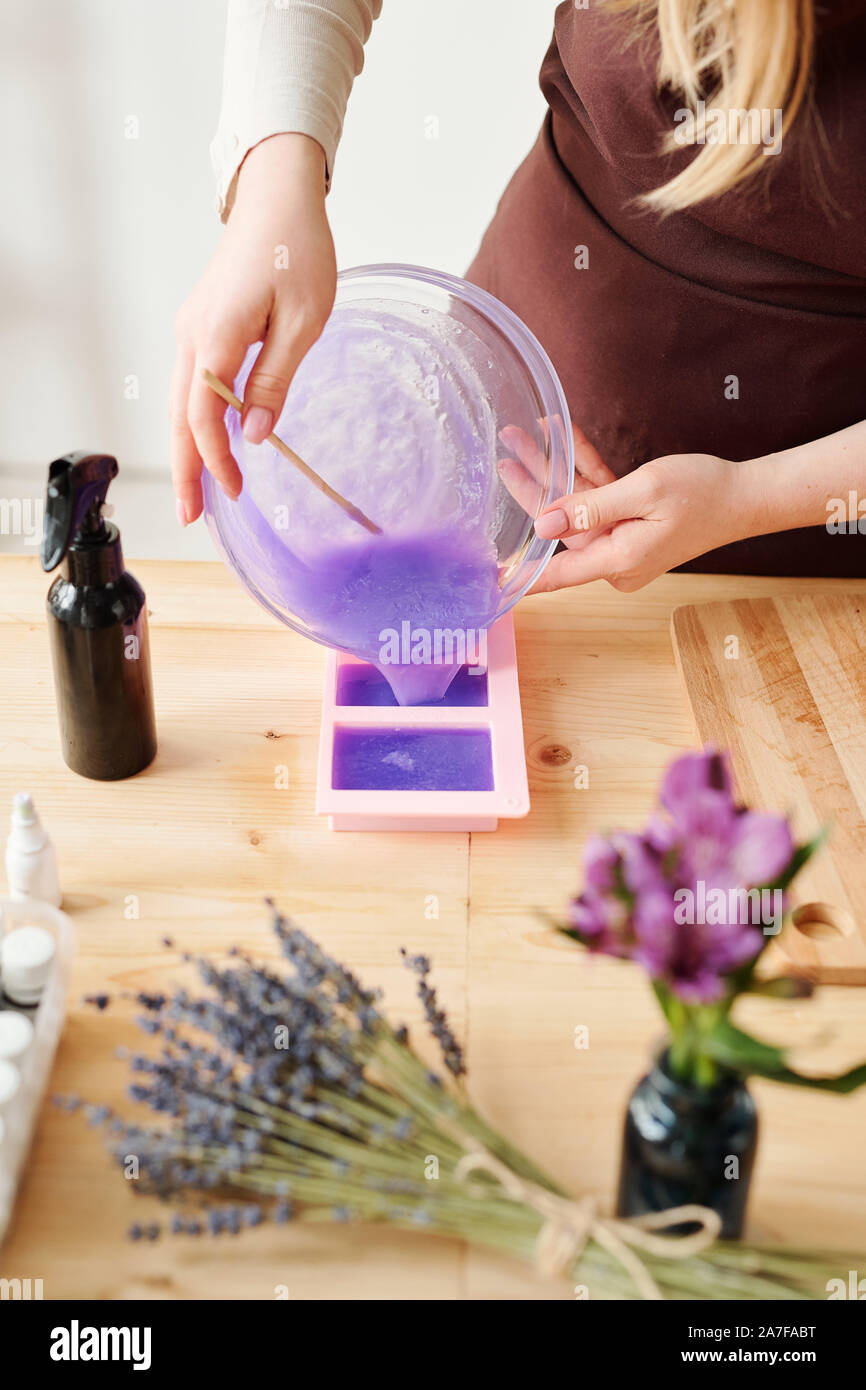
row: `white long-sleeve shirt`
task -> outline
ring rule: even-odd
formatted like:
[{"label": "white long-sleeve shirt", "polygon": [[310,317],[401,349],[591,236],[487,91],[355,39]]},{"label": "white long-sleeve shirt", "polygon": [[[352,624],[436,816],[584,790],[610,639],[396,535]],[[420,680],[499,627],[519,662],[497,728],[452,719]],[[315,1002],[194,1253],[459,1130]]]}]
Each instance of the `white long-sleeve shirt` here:
[{"label": "white long-sleeve shirt", "polygon": [[264,139],[279,133],[298,132],[315,138],[323,147],[330,181],[352,83],[363,67],[363,48],[375,19],[380,15],[382,0],[228,0],[222,103],[218,129],[210,150],[217,181],[217,210],[225,221],[234,201],[238,171],[248,151]]}]

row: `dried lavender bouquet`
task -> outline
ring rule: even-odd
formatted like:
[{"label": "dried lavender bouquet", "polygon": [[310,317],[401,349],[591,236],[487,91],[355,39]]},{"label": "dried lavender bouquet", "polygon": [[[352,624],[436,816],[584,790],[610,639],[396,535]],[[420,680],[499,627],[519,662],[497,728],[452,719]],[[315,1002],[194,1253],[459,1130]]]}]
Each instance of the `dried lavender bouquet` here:
[{"label": "dried lavender bouquet", "polygon": [[[267,1221],[372,1222],[455,1237],[529,1261],[580,1286],[581,1296],[598,1299],[813,1299],[826,1297],[826,1281],[848,1266],[846,1257],[716,1242],[716,1216],[703,1208],[682,1208],[641,1223],[603,1220],[588,1202],[572,1197],[484,1120],[466,1097],[464,1057],[429,980],[429,959],[403,954],[415,974],[427,1021],[440,1046],[445,1074],[434,1072],[413,1052],[406,1028],[389,1025],[379,1006],[380,992],[368,990],[303,931],[274,911],[273,927],[290,973],[257,963],[235,949],[226,967],[201,957],[194,960],[206,994],[138,995],[141,1027],[161,1043],[158,1055],[130,1054],[130,1096],[168,1118],[160,1129],[128,1124],[106,1107],[63,1100],[66,1109],[83,1110],[91,1123],[106,1127],[109,1150],[128,1175],[133,1166],[136,1193],[156,1195],[174,1208],[169,1228],[178,1235],[234,1235]],[[133,1225],[133,1239],[156,1239],[160,1224]],[[688,1221],[692,1234],[661,1234]]]}]

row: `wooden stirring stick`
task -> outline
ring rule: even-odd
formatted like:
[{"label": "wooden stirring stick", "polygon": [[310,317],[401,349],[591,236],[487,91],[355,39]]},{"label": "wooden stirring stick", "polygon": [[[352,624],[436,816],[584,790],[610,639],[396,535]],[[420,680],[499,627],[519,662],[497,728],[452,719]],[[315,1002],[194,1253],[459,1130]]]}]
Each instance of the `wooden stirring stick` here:
[{"label": "wooden stirring stick", "polygon": [[[314,485],[317,489],[334,502],[352,519],[372,533],[378,535],[382,534],[381,528],[372,521],[357,507],[330,486],[296,453],[282,440],[272,432],[267,437],[267,441],[276,449]],[[206,368],[201,368],[201,376],[211,389],[240,414],[243,410],[243,402],[226,386],[222,380]]]}]

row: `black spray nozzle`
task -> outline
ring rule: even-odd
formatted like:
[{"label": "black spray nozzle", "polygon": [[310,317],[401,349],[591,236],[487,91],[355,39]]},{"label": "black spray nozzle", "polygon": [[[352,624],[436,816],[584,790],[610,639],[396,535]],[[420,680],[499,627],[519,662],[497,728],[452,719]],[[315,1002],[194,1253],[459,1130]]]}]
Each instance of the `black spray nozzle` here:
[{"label": "black spray nozzle", "polygon": [[56,460],[50,464],[41,553],[42,568],[48,573],[60,564],[71,545],[80,540],[98,543],[107,533],[101,513],[109,485],[118,472],[117,460],[111,456],[77,451]]}]

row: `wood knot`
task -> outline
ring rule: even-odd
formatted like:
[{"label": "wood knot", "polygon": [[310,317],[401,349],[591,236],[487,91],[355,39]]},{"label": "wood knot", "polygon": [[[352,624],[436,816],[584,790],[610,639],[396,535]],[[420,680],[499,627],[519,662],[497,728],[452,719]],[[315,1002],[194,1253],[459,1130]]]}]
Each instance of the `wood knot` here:
[{"label": "wood knot", "polygon": [[277,740],[282,739],[283,735],[275,731],[271,730],[267,730],[265,734],[265,738],[271,740]]},{"label": "wood knot", "polygon": [[550,744],[540,750],[538,755],[540,762],[549,766],[560,767],[570,763],[572,759],[572,752],[567,746],[560,744]]},{"label": "wood knot", "polygon": [[261,835],[255,831],[251,831],[249,835],[249,841],[252,846],[258,846],[261,842]]}]

